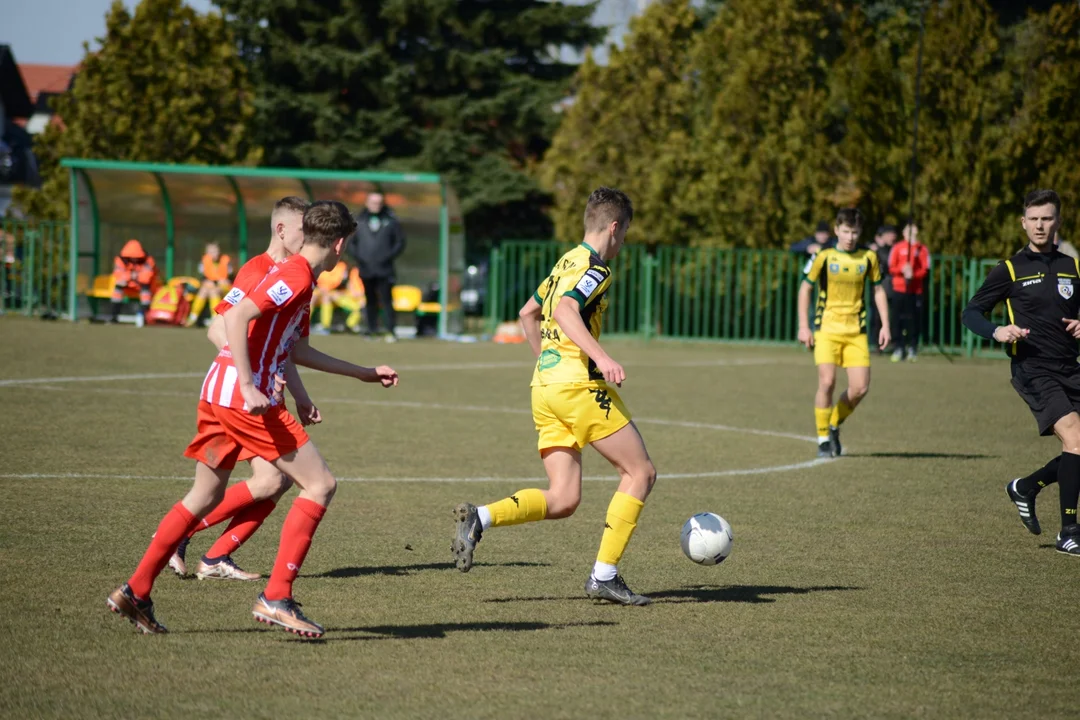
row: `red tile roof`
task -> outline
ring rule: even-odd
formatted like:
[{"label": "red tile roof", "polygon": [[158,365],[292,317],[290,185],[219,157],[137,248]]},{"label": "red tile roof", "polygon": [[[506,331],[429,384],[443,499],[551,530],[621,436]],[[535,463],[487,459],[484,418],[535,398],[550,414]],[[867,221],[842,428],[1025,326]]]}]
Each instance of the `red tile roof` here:
[{"label": "red tile roof", "polygon": [[72,75],[78,70],[77,66],[49,65],[20,63],[18,66],[32,102],[36,102],[38,96],[41,92],[60,93],[67,91]]}]

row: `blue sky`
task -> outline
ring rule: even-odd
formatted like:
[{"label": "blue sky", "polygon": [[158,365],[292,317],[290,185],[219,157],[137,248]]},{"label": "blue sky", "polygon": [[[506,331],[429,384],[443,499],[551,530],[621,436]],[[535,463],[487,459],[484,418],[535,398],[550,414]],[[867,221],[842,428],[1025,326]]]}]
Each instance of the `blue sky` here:
[{"label": "blue sky", "polygon": [[[68,65],[77,63],[83,57],[82,44],[85,40],[93,45],[95,38],[104,34],[104,18],[112,0],[0,0],[0,43],[12,46],[16,61],[23,63]],[[648,0],[601,0],[594,21],[600,24],[613,27],[614,35],[620,36],[629,18],[648,4]],[[212,7],[210,0],[186,0],[187,4],[203,13]],[[135,0],[124,0],[129,9],[138,4]],[[579,3],[585,0],[567,0],[573,3]]]}]

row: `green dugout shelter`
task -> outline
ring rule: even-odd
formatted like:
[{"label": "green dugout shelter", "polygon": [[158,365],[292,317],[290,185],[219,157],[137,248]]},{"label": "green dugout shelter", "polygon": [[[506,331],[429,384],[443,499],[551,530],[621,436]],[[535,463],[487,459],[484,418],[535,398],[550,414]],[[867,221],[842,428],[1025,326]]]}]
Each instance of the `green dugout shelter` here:
[{"label": "green dugout shelter", "polygon": [[72,320],[89,310],[79,290],[92,286],[94,278],[112,272],[112,259],[128,239],[138,239],[155,260],[166,278],[196,275],[207,242],[215,242],[239,264],[265,250],[270,236],[270,213],[276,200],[293,194],[308,200],[338,200],[359,213],[369,192],[380,191],[403,225],[407,238],[407,248],[396,264],[397,284],[417,286],[426,294],[433,285],[438,285],[440,336],[462,332],[462,316],[459,299],[464,270],[464,227],[459,202],[451,187],[437,174],[362,172],[251,167],[179,165],[63,158],[61,165],[69,170],[71,202],[69,304]]}]

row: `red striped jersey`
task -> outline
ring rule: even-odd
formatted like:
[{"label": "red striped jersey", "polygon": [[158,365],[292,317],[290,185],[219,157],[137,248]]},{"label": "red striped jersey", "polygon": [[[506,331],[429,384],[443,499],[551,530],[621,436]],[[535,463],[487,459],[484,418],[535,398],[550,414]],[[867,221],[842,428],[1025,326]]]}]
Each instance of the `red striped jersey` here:
[{"label": "red striped jersey", "polygon": [[231,307],[236,305],[259,284],[276,263],[268,253],[263,253],[252,258],[242,266],[233,282],[230,290],[214,309],[215,314],[222,314]]},{"label": "red striped jersey", "polygon": [[[248,330],[248,351],[256,388],[267,397],[272,396],[274,374],[283,372],[283,366],[296,342],[308,334],[310,303],[315,276],[307,260],[297,254],[273,266],[262,281],[248,296],[259,308],[263,315],[250,323]],[[236,409],[248,409],[237,386],[238,375],[230,349],[225,346],[214,360],[205,378],[200,395],[201,399],[213,404]]]}]

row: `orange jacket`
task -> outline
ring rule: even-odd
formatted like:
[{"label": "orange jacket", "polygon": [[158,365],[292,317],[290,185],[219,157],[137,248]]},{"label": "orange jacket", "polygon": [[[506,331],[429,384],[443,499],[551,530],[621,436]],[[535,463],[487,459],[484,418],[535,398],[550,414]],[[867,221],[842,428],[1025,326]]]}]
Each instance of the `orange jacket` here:
[{"label": "orange jacket", "polygon": [[213,259],[209,254],[203,254],[200,264],[200,271],[206,280],[215,281],[221,281],[228,280],[231,274],[231,260],[229,256],[222,254],[216,262]]},{"label": "orange jacket", "polygon": [[345,281],[347,266],[345,262],[339,261],[337,265],[332,269],[324,272],[320,274],[317,280],[317,285],[320,289],[328,291],[337,289]]},{"label": "orange jacket", "polygon": [[349,270],[348,281],[348,289],[351,295],[360,296],[364,295],[364,286],[357,268],[354,267]]},{"label": "orange jacket", "polygon": [[156,265],[152,257],[146,254],[139,241],[132,239],[125,244],[120,253],[114,260],[114,269],[113,276],[115,284],[151,284],[157,272]]}]

